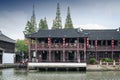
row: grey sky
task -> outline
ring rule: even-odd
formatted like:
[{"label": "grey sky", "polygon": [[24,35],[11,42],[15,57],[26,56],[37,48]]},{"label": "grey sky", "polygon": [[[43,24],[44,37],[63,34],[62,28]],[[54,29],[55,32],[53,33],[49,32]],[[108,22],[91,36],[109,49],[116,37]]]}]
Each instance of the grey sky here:
[{"label": "grey sky", "polygon": [[55,19],[56,10],[56,6],[58,2],[60,3],[60,7],[62,20],[63,27],[64,25],[67,13],[67,7],[70,6],[70,10],[73,23],[75,28],[82,27],[80,28],[89,29],[101,29],[110,28],[108,29],[114,28],[118,28],[120,25],[120,0],[0,0],[0,30],[5,34],[13,39],[22,39],[24,38],[23,31],[25,27],[27,20],[30,20],[30,18],[32,14],[32,7],[33,3],[35,6],[35,10],[37,22],[38,25],[40,19],[46,17],[48,22],[49,28],[51,28],[54,17]]}]

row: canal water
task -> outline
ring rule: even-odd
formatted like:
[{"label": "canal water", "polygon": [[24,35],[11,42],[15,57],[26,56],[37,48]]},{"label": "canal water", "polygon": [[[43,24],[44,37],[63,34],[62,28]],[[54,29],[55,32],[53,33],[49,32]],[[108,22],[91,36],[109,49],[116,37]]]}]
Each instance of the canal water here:
[{"label": "canal water", "polygon": [[0,80],[120,80],[120,72],[118,71],[103,71],[99,72],[101,71],[97,72],[99,71],[94,72],[96,71],[92,72],[37,72],[39,71],[26,72],[26,70],[22,70],[10,69],[4,69],[0,70]]}]

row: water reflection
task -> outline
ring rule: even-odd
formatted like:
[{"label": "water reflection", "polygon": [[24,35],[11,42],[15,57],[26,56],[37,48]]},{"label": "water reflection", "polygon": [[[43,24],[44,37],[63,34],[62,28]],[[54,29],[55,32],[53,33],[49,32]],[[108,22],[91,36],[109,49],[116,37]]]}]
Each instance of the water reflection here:
[{"label": "water reflection", "polygon": [[87,72],[86,75],[87,73],[86,77],[87,75],[86,79],[89,80],[89,79],[94,80],[120,80],[120,72],[118,71],[100,71],[98,72]]},{"label": "water reflection", "polygon": [[27,74],[26,70],[22,70],[10,69],[4,69],[0,70],[0,80],[120,80],[120,72],[118,71],[111,71],[95,72],[39,72],[33,71],[35,72],[28,72]]}]

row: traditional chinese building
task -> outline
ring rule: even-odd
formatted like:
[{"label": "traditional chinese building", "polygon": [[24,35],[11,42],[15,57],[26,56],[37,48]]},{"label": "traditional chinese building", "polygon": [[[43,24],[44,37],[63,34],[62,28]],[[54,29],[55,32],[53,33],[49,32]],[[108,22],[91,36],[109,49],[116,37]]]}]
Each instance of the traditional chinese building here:
[{"label": "traditional chinese building", "polygon": [[[15,41],[8,37],[3,34],[2,33],[0,30],[0,63],[3,63],[3,59],[4,53],[6,55],[7,53],[10,57],[12,55],[9,54],[14,54],[15,48]],[[6,58],[10,58],[8,57],[6,57]],[[9,63],[9,62],[8,61],[8,63]],[[5,58],[5,57],[4,57],[4,58]]]},{"label": "traditional chinese building", "polygon": [[32,34],[26,35],[26,39],[27,37],[29,40],[29,59],[30,61],[39,62],[65,62],[80,63],[84,62],[89,61],[90,58],[96,58],[98,61],[103,58],[110,58],[114,60],[118,61],[120,57],[120,31],[116,29],[97,30],[77,29],[54,29],[52,30],[40,30],[37,32]]}]

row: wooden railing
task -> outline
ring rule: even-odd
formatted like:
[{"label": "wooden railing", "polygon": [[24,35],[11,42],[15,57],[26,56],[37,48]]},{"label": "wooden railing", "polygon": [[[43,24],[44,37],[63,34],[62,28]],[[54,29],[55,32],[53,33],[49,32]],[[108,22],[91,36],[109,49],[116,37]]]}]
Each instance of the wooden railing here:
[{"label": "wooden railing", "polygon": [[86,50],[91,51],[120,51],[120,47],[118,46],[114,46],[114,48],[111,47],[113,46],[100,46],[94,47],[96,46],[92,46],[90,47]]},{"label": "wooden railing", "polygon": [[[46,49],[48,49],[50,46],[50,49],[64,49],[62,48],[67,49],[76,49],[77,51],[77,47],[79,49],[84,49],[84,44],[82,43],[77,44],[75,43],[67,43],[64,45],[60,43],[54,43],[49,46],[48,45],[47,43],[43,44],[39,43],[37,45],[37,50]],[[31,49],[34,50],[35,50],[35,44],[31,44]]]}]

